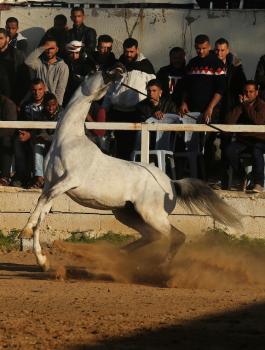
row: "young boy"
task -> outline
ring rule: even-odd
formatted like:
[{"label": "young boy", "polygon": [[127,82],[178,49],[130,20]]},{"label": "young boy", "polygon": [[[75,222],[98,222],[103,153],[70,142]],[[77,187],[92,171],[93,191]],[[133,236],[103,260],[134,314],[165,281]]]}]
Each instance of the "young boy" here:
[{"label": "young boy", "polygon": [[[34,180],[30,188],[42,188],[44,184],[44,178],[43,165],[44,159],[51,145],[55,129],[42,129],[37,132],[34,141]],[[54,121],[54,122],[58,121],[62,113],[62,109],[59,105],[55,95],[49,92],[44,95],[43,104],[42,121]]]}]

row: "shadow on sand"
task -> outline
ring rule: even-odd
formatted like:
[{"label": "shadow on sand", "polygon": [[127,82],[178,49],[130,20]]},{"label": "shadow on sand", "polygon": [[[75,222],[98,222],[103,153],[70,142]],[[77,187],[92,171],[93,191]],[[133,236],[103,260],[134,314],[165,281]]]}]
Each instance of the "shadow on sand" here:
[{"label": "shadow on sand", "polygon": [[246,307],[236,310],[204,317],[187,322],[182,322],[171,326],[163,327],[163,325],[159,325],[160,329],[145,329],[126,337],[108,338],[95,345],[77,344],[73,345],[65,344],[64,349],[69,350],[123,350],[127,349],[134,350],[263,350],[265,347],[265,303],[253,304]]}]

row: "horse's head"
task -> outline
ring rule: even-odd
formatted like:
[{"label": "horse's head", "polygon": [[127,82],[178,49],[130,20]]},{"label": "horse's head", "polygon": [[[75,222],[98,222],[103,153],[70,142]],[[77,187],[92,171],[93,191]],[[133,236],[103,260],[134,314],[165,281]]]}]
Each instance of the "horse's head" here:
[{"label": "horse's head", "polygon": [[83,82],[81,86],[82,91],[83,95],[87,96],[91,96],[91,100],[99,100],[105,95],[108,88],[110,84],[122,78],[122,74],[125,72],[125,68],[122,65],[118,64],[111,70],[105,72],[103,71],[98,71],[91,75],[86,77]]}]

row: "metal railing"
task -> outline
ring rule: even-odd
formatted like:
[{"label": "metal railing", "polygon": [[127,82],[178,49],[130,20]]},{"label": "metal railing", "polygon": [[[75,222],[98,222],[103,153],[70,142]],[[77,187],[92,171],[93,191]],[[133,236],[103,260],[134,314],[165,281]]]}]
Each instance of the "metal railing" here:
[{"label": "metal railing", "polygon": [[[212,124],[212,126],[205,124],[181,124],[141,123],[135,123],[97,122],[86,122],[85,124],[87,129],[106,130],[118,130],[137,131],[141,131],[141,162],[149,163],[149,149],[150,131],[170,131],[215,132],[220,132],[218,131],[237,133],[243,132],[256,133],[265,133],[265,125],[238,125],[216,124]],[[56,122],[27,121],[0,121],[0,129],[14,128],[17,129],[55,129],[57,124]],[[212,128],[215,127],[220,130]]]}]

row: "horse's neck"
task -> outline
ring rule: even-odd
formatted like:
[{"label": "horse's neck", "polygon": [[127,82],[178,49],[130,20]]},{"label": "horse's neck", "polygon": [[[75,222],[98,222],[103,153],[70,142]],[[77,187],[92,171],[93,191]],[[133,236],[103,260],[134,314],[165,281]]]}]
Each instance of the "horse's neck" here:
[{"label": "horse's neck", "polygon": [[85,133],[84,129],[84,125],[91,103],[89,97],[85,96],[79,90],[79,93],[76,93],[70,101],[65,110],[61,121],[59,125],[58,132],[62,137],[64,133],[68,136],[81,136]]}]

